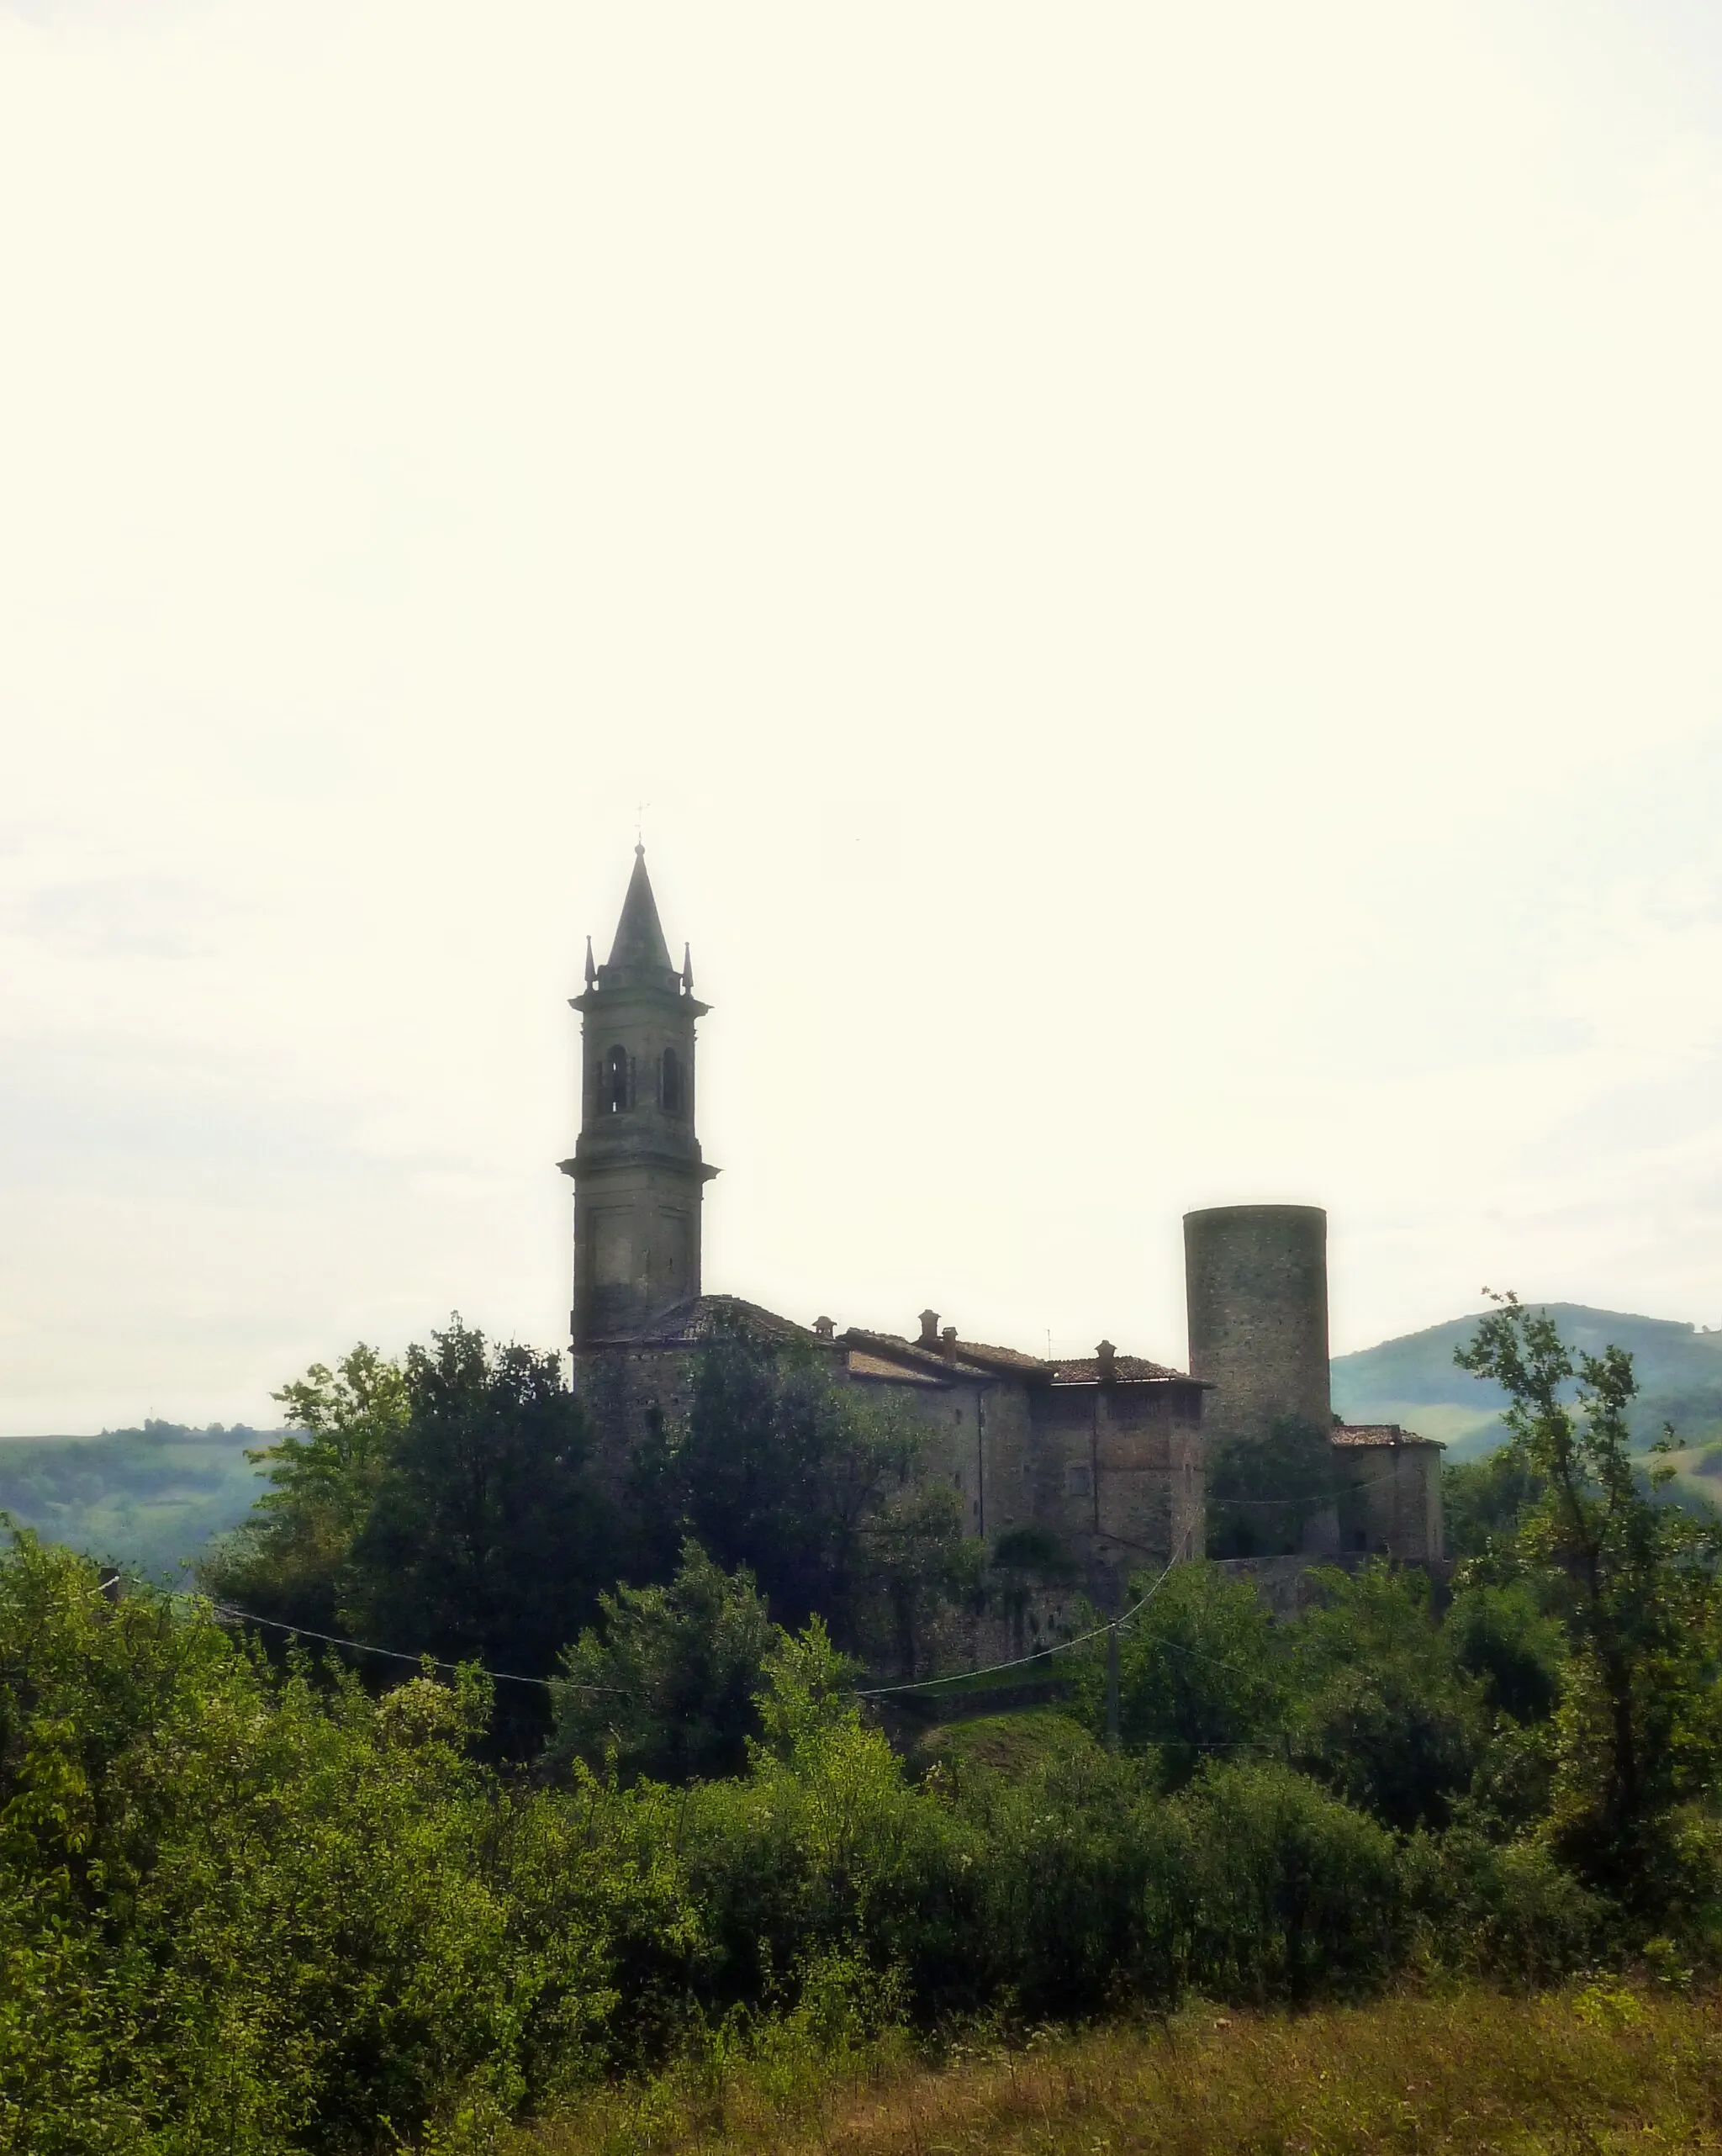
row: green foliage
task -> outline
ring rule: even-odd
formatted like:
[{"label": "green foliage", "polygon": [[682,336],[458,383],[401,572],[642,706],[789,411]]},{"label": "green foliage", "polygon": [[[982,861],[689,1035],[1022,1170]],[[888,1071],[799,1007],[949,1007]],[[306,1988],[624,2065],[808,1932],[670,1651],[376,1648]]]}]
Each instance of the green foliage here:
[{"label": "green foliage", "polygon": [[1468,1787],[1481,1756],[1485,1732],[1481,1685],[1455,1662],[1449,1635],[1432,1620],[1426,1576],[1376,1561],[1354,1574],[1330,1568],[1321,1574],[1325,1598],[1296,1626],[1292,1645],[1294,1696],[1291,1746],[1298,1762],[1351,1803],[1394,1828],[1445,1823],[1454,1799]]},{"label": "green foliage", "polygon": [[[272,1484],[246,1524],[214,1546],[198,1570],[200,1582],[216,1599],[276,1625],[356,1638],[367,1646],[456,1662],[472,1658],[510,1675],[541,1678],[595,1608],[614,1541],[614,1520],[591,1471],[585,1414],[562,1379],[558,1358],[512,1345],[498,1349],[458,1318],[396,1365],[361,1344],[331,1371],[320,1364],[277,1394],[296,1427],[259,1458]],[[514,1750],[536,1744],[543,1731],[541,1695],[511,1687],[500,1704],[499,1740]]]},{"label": "green foliage", "polygon": [[19,1535],[0,1566],[0,2143],[32,2156],[82,2149],[156,2152],[338,2150],[376,2145],[389,2120],[404,2130],[478,2100],[510,2108],[596,2062],[626,1958],[683,1954],[687,1922],[650,1842],[595,1848],[570,1809],[502,1791],[469,1762],[467,1746],[486,1714],[486,1688],[473,1677],[451,1688],[415,1678],[378,1704],[347,1678],[314,1687],[303,1668],[279,1676],[211,1621],[205,1609],[144,1594],[104,1599],[92,1565]]},{"label": "green foliage", "polygon": [[1183,1982],[1227,1998],[1307,1998],[1318,1991],[1354,1992],[1383,1980],[1401,1962],[1401,1903],[1394,1842],[1377,1824],[1315,1788],[1307,1778],[1279,1764],[1212,1764],[1175,1807],[1183,1829],[1154,1912],[1159,1936]]},{"label": "green foliage", "polygon": [[562,1675],[552,1681],[554,1725],[548,1762],[564,1765],[577,1756],[601,1767],[608,1756],[625,1782],[645,1776],[673,1783],[741,1772],[747,1765],[748,1739],[761,1734],[755,1700],[777,1633],[746,1569],[728,1576],[691,1540],[684,1545],[681,1565],[670,1585],[636,1588],[624,1585],[600,1597],[601,1619],[562,1655]]},{"label": "green foliage", "polygon": [[254,1451],[261,1434],[243,1426],[196,1429],[151,1419],[140,1428],[105,1432],[100,1437],[0,1440],[0,1511],[49,1539],[153,1577],[176,1574],[180,1565],[243,1519],[259,1494]]},{"label": "green foliage", "polygon": [[686,1423],[661,1426],[635,1461],[627,1499],[635,1536],[648,1567],[667,1571],[674,1551],[690,1536],[724,1569],[747,1568],[778,1620],[796,1627],[817,1610],[843,1642],[913,1677],[936,1638],[942,1616],[977,1591],[981,1554],[965,1540],[955,1493],[918,1477],[926,1427],[901,1408],[864,1399],[853,1387],[837,1387],[811,1354],[759,1341],[740,1331],[701,1350]]},{"label": "green foliage", "polygon": [[1541,1722],[1552,1714],[1559,1700],[1566,1655],[1566,1636],[1558,1621],[1541,1608],[1529,1581],[1516,1580],[1504,1587],[1474,1584],[1459,1593],[1443,1624],[1444,1641],[1457,1668],[1482,1683],[1483,1704],[1491,1713],[1524,1725]]},{"label": "green foliage", "polygon": [[367,1523],[383,1472],[407,1426],[409,1399],[401,1367],[360,1342],[332,1370],[320,1364],[272,1396],[286,1408],[292,1426],[273,1445],[247,1455],[267,1472],[270,1488],[258,1500],[251,1518],[207,1553],[198,1571],[200,1582],[212,1595],[261,1618],[329,1634],[344,1626],[347,1569],[354,1540]]},{"label": "green foliage", "polygon": [[1511,1546],[1524,1513],[1543,1494],[1541,1487],[1519,1450],[1508,1444],[1474,1461],[1443,1465],[1441,1483],[1445,1537],[1449,1554],[1457,1559],[1480,1557]]},{"label": "green foliage", "polygon": [[1545,1842],[1535,1838],[1502,1840],[1466,1823],[1438,1834],[1419,1832],[1410,1838],[1402,1857],[1402,1878],[1408,1912],[1419,1931],[1426,1958],[1469,1976],[1528,1987],[1545,1985],[1589,1964],[1611,1945],[1616,1913],[1560,1863]]},{"label": "green foliage", "polygon": [[[1207,1757],[1273,1746],[1285,1725],[1286,1688],[1285,1654],[1265,1604],[1249,1582],[1231,1579],[1209,1564],[1194,1563],[1175,1567],[1120,1635],[1120,1736],[1128,1749],[1154,1751],[1165,1785],[1175,1789],[1188,1782]],[[1096,1736],[1105,1732],[1105,1655],[1096,1651],[1082,1666],[1077,1696],[1085,1720]],[[1133,1583],[1133,1599],[1147,1591],[1148,1581]]]},{"label": "green foliage", "polygon": [[[405,1419],[378,1474],[374,1494],[350,1553],[342,1593],[342,1615],[363,1640],[532,1677],[547,1676],[594,1608],[612,1538],[609,1513],[589,1472],[589,1435],[584,1412],[562,1378],[558,1358],[514,1345],[496,1349],[457,1318],[426,1347],[409,1348],[404,1369]],[[526,1720],[522,1704],[533,1697],[511,1688],[504,1706]]]},{"label": "green foliage", "polygon": [[[374,1699],[346,1672],[270,1664],[188,1599],[101,1594],[94,1567],[22,1537],[0,1561],[0,2137],[31,2156],[98,2148],[156,2156],[272,2156],[395,2145],[481,2149],[503,2122],[609,2069],[651,2069],[668,2056],[793,2085],[818,2051],[840,2054],[901,2016],[1087,2015],[1134,2000],[1170,2008],[1183,1995],[1262,2001],[1368,1990],[1412,1962],[1540,1981],[1616,1942],[1621,1911],[1573,1878],[1547,1836],[1526,1836],[1471,1797],[1460,1824],[1404,1836],[1284,1761],[1212,1756],[1169,1795],[1160,1750],[1112,1754],[1067,1720],[1064,1740],[999,1766],[953,1747],[916,1782],[864,1717],[850,1663],[816,1620],[757,1650],[763,1611],[752,1589],[690,1549],[673,1591],[610,1599],[595,1651],[632,1657],[652,1681],[695,1669],[700,1615],[741,1640],[715,1667],[757,1669],[756,1722],[740,1771],[675,1787],[572,1766],[560,1788],[517,1786],[478,1761],[489,1688],[475,1669],[448,1686],[419,1675]],[[1377,1660],[1407,1697],[1467,1703],[1487,1757],[1557,1725],[1524,1679],[1545,1643],[1538,1609],[1506,1594],[1480,1602],[1445,1650],[1416,1593],[1381,1567],[1329,1586],[1326,1606],[1291,1629],[1282,1669],[1293,1732],[1326,1731],[1318,1769],[1383,1812],[1433,1814],[1423,1755],[1365,1769],[1371,1723],[1316,1712]],[[1260,1644],[1247,1611],[1197,1572],[1165,1614],[1162,1639]],[[1699,1879],[1710,1829],[1691,1820],[1682,1877]],[[1691,1899],[1681,1938],[1702,1939],[1708,1906]]]},{"label": "green foliage", "polygon": [[1718,1754],[1716,1524],[1658,1504],[1641,1484],[1632,1459],[1628,1410],[1636,1389],[1630,1355],[1614,1345],[1573,1356],[1548,1313],[1528,1310],[1508,1295],[1480,1322],[1475,1340],[1455,1354],[1461,1366],[1497,1382],[1508,1395],[1512,1449],[1538,1492],[1524,1512],[1511,1554],[1563,1621],[1571,1646],[1557,1716],[1553,1827],[1558,1843],[1590,1880],[1647,1904],[1677,1889],[1671,1879],[1676,1805],[1710,1783]]},{"label": "green foliage", "polygon": [[1296,1553],[1302,1546],[1307,1525],[1339,1503],[1348,1485],[1326,1429],[1293,1416],[1276,1418],[1266,1438],[1236,1440],[1216,1447],[1209,1461],[1207,1487],[1209,1554],[1224,1558]]}]

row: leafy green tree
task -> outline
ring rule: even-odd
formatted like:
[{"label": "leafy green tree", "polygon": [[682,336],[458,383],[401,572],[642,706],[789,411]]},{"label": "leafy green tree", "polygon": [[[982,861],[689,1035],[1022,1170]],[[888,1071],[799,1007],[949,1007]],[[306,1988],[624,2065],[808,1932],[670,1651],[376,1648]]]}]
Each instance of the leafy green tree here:
[{"label": "leafy green tree", "polygon": [[[1120,1737],[1127,1750],[1154,1752],[1163,1786],[1181,1789],[1208,1757],[1233,1758],[1276,1748],[1286,1708],[1285,1657],[1266,1606],[1249,1583],[1231,1580],[1205,1562],[1175,1566],[1143,1609],[1121,1630],[1119,1644]],[[1085,1719],[1097,1735],[1104,1731],[1106,1714],[1103,1657],[1096,1655],[1084,1665],[1079,1691]],[[1133,1598],[1147,1590],[1147,1579],[1133,1582]]]},{"label": "leafy green tree", "polygon": [[[611,1549],[610,1516],[589,1468],[590,1440],[583,1409],[562,1378],[558,1357],[515,1345],[496,1348],[457,1318],[426,1346],[409,1348],[404,1368],[407,1419],[378,1477],[365,1522],[351,1545],[341,1595],[342,1615],[367,1644],[457,1662],[473,1660],[511,1676],[547,1679],[560,1651],[594,1613]],[[548,1701],[515,1684],[499,1699],[498,1725],[511,1742],[541,1732]]]},{"label": "leafy green tree", "polygon": [[1477,1584],[1461,1588],[1443,1620],[1445,1643],[1457,1667],[1482,1683],[1483,1703],[1491,1712],[1524,1725],[1541,1723],[1552,1715],[1559,1701],[1567,1646],[1560,1622],[1542,1608],[1529,1582],[1520,1578],[1503,1586]]},{"label": "leafy green tree", "polygon": [[20,2156],[124,2151],[144,2156],[344,2156],[388,2145],[480,2146],[482,2130],[614,2056],[617,1968],[628,1966],[634,2012],[648,2005],[654,1970],[679,1978],[691,1933],[663,1834],[650,1816],[601,1825],[548,1793],[507,1790],[472,1757],[489,1705],[488,1687],[471,1671],[450,1687],[417,1676],[373,1701],[350,1672],[275,1668],[190,1599],[137,1590],[110,1601],[92,1563],[23,1535],[0,1556],[0,2145]]},{"label": "leafy green tree", "polygon": [[747,1764],[747,1740],[761,1733],[755,1699],[778,1631],[745,1568],[728,1575],[689,1540],[673,1583],[641,1588],[624,1585],[600,1596],[600,1620],[562,1653],[560,1674],[552,1680],[554,1724],[547,1757],[558,1765],[579,1757],[597,1767],[611,1756],[624,1782],[646,1776],[671,1783],[741,1773]]},{"label": "leafy green tree", "polygon": [[1479,1460],[1442,1467],[1442,1501],[1445,1537],[1449,1552],[1458,1559],[1484,1557],[1497,1551],[1510,1551],[1524,1514],[1542,1495],[1542,1486],[1519,1450],[1507,1444]]},{"label": "leafy green tree", "polygon": [[341,1629],[347,1562],[355,1540],[366,1525],[385,1471],[407,1427],[409,1407],[407,1379],[399,1365],[360,1342],[333,1369],[320,1364],[272,1396],[284,1406],[291,1429],[276,1445],[246,1456],[266,1471],[270,1486],[246,1521],[213,1546],[198,1568],[200,1583],[214,1598],[264,1619],[328,1634]]},{"label": "leafy green tree", "polygon": [[1350,1803],[1397,1828],[1445,1825],[1455,1800],[1470,1785],[1487,1734],[1480,1685],[1455,1664],[1446,1636],[1433,1620],[1427,1576],[1376,1560],[1355,1574],[1328,1567],[1318,1573],[1324,1599],[1289,1627],[1292,1674],[1291,1742],[1294,1760]]},{"label": "leafy green tree", "polygon": [[645,1548],[659,1555],[692,1536],[723,1570],[748,1569],[777,1620],[793,1629],[818,1612],[843,1643],[912,1662],[940,1609],[972,1589],[978,1562],[964,1543],[958,1507],[917,1482],[927,1433],[911,1414],[832,1383],[813,1355],[736,1332],[701,1350],[686,1421],[659,1427],[636,1460],[626,1496]]},{"label": "leafy green tree", "polygon": [[1233,1440],[1216,1447],[1208,1464],[1207,1493],[1209,1556],[1226,1558],[1297,1553],[1302,1546],[1307,1525],[1340,1503],[1347,1486],[1327,1429],[1296,1416],[1277,1417],[1265,1439]]},{"label": "leafy green tree", "polygon": [[911,1680],[933,1659],[948,1618],[962,1606],[979,1604],[985,1561],[984,1546],[964,1535],[959,1493],[943,1482],[916,1479],[890,1492],[865,1517],[854,1585],[846,1609],[837,1605],[853,1643],[879,1664],[889,1658],[901,1680]]},{"label": "leafy green tree", "polygon": [[1548,1314],[1524,1308],[1510,1293],[1480,1321],[1475,1339],[1455,1352],[1461,1366],[1506,1390],[1511,1450],[1534,1489],[1514,1539],[1513,1556],[1565,1620],[1572,1648],[1557,1719],[1556,1842],[1593,1882],[1647,1905],[1675,1889],[1671,1879],[1672,1813],[1682,1799],[1708,1787],[1717,1759],[1717,1525],[1655,1501],[1667,1467],[1643,1481],[1630,1451],[1629,1407],[1637,1390],[1630,1356],[1616,1347],[1573,1355]]}]

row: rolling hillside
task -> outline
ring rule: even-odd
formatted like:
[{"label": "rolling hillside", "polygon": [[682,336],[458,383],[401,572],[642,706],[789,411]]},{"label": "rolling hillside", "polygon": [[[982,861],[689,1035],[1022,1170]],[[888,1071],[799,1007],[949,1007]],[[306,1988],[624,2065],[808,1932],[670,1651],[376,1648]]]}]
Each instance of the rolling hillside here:
[{"label": "rolling hillside", "polygon": [[[1335,1360],[1332,1365],[1334,1406],[1349,1422],[1397,1421],[1448,1445],[1450,1461],[1474,1458],[1492,1449],[1504,1434],[1498,1416],[1504,1400],[1498,1387],[1467,1376],[1453,1361],[1454,1349],[1474,1334],[1477,1319],[1473,1314]],[[1569,1344],[1593,1353],[1611,1343],[1631,1352],[1641,1390],[1634,1422],[1635,1436],[1648,1445],[1671,1421],[1681,1442],[1695,1449],[1722,1439],[1722,1331],[1701,1331],[1689,1324],[1562,1303],[1546,1305]]]},{"label": "rolling hillside", "polygon": [[260,1433],[242,1426],[201,1429],[151,1420],[141,1427],[91,1436],[0,1440],[0,1509],[19,1525],[103,1558],[156,1576],[176,1573],[211,1537],[240,1520],[265,1486],[245,1454],[269,1444],[278,1433]]}]

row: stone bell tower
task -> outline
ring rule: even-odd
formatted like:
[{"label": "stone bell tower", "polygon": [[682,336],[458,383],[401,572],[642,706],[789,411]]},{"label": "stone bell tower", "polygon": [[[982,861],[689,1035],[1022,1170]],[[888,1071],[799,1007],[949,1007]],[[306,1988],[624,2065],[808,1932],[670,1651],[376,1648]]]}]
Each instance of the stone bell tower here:
[{"label": "stone bell tower", "polygon": [[575,1184],[575,1259],[572,1334],[575,1352],[641,1337],[667,1308],[700,1293],[700,1209],[704,1183],[719,1171],[703,1164],[695,1126],[695,1023],[709,1008],[692,996],[691,964],[673,967],[646,869],[643,846],[637,846],[635,864],[609,960],[594,967],[588,938],[585,992],[569,1001],[582,1015],[582,1116],[574,1156],[559,1165]]}]

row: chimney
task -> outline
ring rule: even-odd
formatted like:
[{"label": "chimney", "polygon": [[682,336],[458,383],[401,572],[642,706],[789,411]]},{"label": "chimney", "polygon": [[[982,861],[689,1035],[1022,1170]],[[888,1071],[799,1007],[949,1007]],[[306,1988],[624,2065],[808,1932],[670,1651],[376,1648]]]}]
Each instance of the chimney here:
[{"label": "chimney", "polygon": [[919,1320],[921,1329],[918,1345],[930,1350],[937,1348],[939,1313],[930,1309],[921,1312]]},{"label": "chimney", "polygon": [[943,1359],[948,1362],[954,1362],[956,1359],[957,1327],[953,1324],[944,1326],[940,1334],[940,1351]]},{"label": "chimney", "polygon": [[1096,1352],[1099,1380],[1103,1382],[1111,1382],[1116,1378],[1116,1349],[1114,1344],[1107,1340],[1103,1340],[1097,1345]]},{"label": "chimney", "polygon": [[834,1322],[830,1317],[822,1315],[814,1319],[813,1330],[817,1340],[828,1342],[832,1340],[834,1334]]}]

